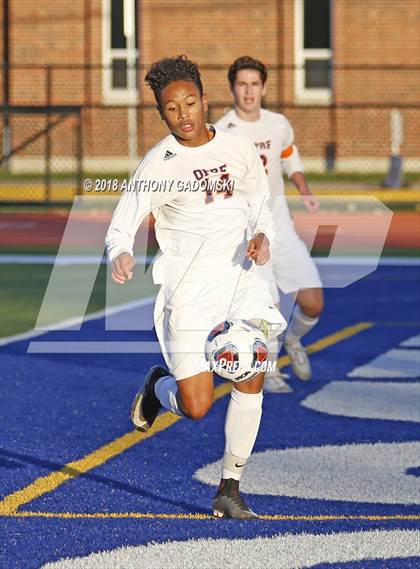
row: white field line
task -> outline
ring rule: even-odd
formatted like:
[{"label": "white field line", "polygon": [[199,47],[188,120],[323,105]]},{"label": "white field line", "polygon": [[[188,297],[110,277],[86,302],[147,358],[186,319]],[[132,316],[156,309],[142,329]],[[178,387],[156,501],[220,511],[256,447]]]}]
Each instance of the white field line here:
[{"label": "white field line", "polygon": [[[98,264],[98,255],[62,255],[58,256],[50,255],[33,255],[8,254],[4,255],[0,255],[0,264],[31,264],[35,265],[42,264],[54,264],[58,266],[69,266],[77,264],[85,265],[88,264]],[[154,257],[152,256],[136,256],[136,262],[139,263],[151,262]],[[102,258],[100,262],[102,264],[107,264],[106,258]]]},{"label": "white field line", "polygon": [[41,336],[49,332],[54,331],[62,330],[75,327],[79,327],[83,323],[109,316],[130,309],[139,308],[150,304],[154,302],[156,296],[149,296],[135,301],[131,301],[120,305],[103,309],[85,316],[80,316],[64,320],[48,327],[41,329],[35,329],[19,334],[0,339],[0,347],[13,343]]},{"label": "white field line", "polygon": [[[336,265],[340,266],[349,265],[363,266],[367,265],[370,266],[377,262],[377,257],[338,256],[336,257],[329,257],[312,258],[316,265],[323,266],[331,265],[332,266]],[[420,266],[420,258],[388,257],[383,257],[379,259],[379,266]]]},{"label": "white field line", "polygon": [[[77,264],[98,264],[98,255],[64,255],[60,256],[46,255],[27,255],[11,254],[9,255],[0,255],[0,264],[54,264],[60,266],[69,266]],[[377,257],[343,256],[336,256],[332,257],[318,257],[312,258],[317,265],[323,266],[328,265],[357,265],[362,266],[367,265],[371,265],[377,261]],[[379,260],[379,264],[383,266],[420,266],[420,258],[390,257],[383,257]],[[154,256],[136,256],[136,263],[152,262]],[[103,258],[100,264],[106,264],[107,260]]]}]

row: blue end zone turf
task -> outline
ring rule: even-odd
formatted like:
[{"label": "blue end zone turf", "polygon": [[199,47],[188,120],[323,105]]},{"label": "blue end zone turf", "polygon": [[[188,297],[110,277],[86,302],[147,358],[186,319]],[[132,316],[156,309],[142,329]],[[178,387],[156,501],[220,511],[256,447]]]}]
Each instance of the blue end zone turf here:
[{"label": "blue end zone turf", "polygon": [[[75,465],[63,472],[71,478],[48,491],[50,478],[29,487],[36,480],[58,471],[132,431],[129,415],[131,402],[149,366],[163,361],[158,354],[26,354],[30,342],[71,341],[124,341],[153,340],[153,333],[116,332],[105,331],[104,318],[85,323],[80,331],[51,332],[39,337],[2,347],[0,472],[2,498],[26,488],[23,494],[16,494],[18,512],[3,510],[0,567],[33,569],[55,560],[150,543],[181,542],[200,538],[237,540],[309,534],[326,538],[345,532],[350,542],[356,532],[412,530],[419,525],[420,513],[418,421],[398,418],[408,405],[406,386],[414,384],[412,353],[416,353],[420,367],[419,348],[402,346],[403,341],[420,335],[420,269],[416,267],[381,267],[372,275],[344,289],[326,290],[326,310],[318,326],[304,340],[308,345],[362,322],[374,324],[312,353],[313,381],[305,383],[292,378],[293,393],[285,395],[265,394],[263,420],[256,444],[241,485],[253,510],[275,518],[249,522],[208,519],[224,443],[223,425],[229,396],[219,398],[207,416],[198,423],[182,419],[125,450],[115,451],[115,456],[80,473]],[[387,552],[370,560],[340,556],[305,566],[345,568],[410,567],[420,566],[420,553]],[[341,400],[339,386],[350,382],[367,387],[371,401]],[[369,415],[389,385],[394,390],[385,419]],[[400,373],[396,376],[377,369],[376,358],[391,351]],[[52,517],[18,517],[19,512],[41,512]],[[329,412],[318,410],[311,396],[317,394]],[[94,567],[118,567],[104,562]],[[205,519],[196,519],[194,514],[205,514]],[[151,514],[150,518],[134,517],[141,514]],[[144,551],[139,549],[139,568]],[[92,516],[75,518],[72,513]],[[194,567],[192,559],[184,567]]]}]

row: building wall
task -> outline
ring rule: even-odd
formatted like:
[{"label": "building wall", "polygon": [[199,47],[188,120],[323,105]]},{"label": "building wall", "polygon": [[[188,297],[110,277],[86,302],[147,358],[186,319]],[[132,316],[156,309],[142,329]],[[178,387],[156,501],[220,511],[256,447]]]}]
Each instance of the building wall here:
[{"label": "building wall", "polygon": [[[417,103],[420,95],[420,84],[418,72],[407,69],[407,65],[420,65],[420,37],[418,26],[420,19],[420,2],[416,0],[404,0],[404,2],[395,2],[391,0],[350,0],[334,0],[334,60],[337,65],[380,65],[391,66],[385,72],[359,69],[352,71],[347,70],[337,71],[335,75],[335,93],[337,102]],[[405,66],[398,70],[397,66]]]},{"label": "building wall", "polygon": [[[404,0],[404,8],[393,0],[333,0],[333,43],[334,63],[340,67],[334,74],[334,100],[337,105],[351,105],[336,112],[325,106],[313,107],[295,105],[294,82],[294,18],[295,0],[224,0],[140,0],[139,33],[140,63],[145,66],[162,57],[185,53],[202,66],[203,79],[211,105],[210,119],[215,120],[228,109],[231,101],[226,75],[228,65],[238,56],[248,54],[261,59],[271,67],[284,66],[281,70],[270,69],[266,105],[271,108],[282,109],[292,120],[303,157],[322,159],[327,142],[337,142],[339,158],[364,157],[385,157],[389,152],[389,114],[392,105],[408,104],[414,108],[404,110],[406,134],[402,151],[407,156],[417,156],[420,151],[416,134],[419,125],[419,110],[415,108],[420,96],[418,74],[411,69],[396,67],[420,64],[420,40],[416,24],[420,17],[420,3],[416,0]],[[11,24],[11,65],[26,66],[11,71],[12,104],[88,104],[83,110],[83,148],[85,156],[94,158],[115,157],[124,158],[127,154],[127,111],[124,107],[112,108],[104,105],[102,84],[102,0],[42,0],[10,0]],[[146,107],[137,112],[138,154],[142,154],[167,132],[157,114],[151,91],[143,83],[144,67],[139,79],[139,102]],[[53,153],[66,155],[74,146],[74,120],[52,133]],[[45,128],[45,116],[14,120],[13,143],[21,142],[35,129]],[[345,66],[369,64],[393,66],[385,70],[350,69]],[[44,147],[39,141],[24,152],[36,156]],[[46,68],[51,65],[49,90]],[[368,109],[354,108],[362,104],[371,105]]]},{"label": "building wall", "polygon": [[[372,103],[372,109],[367,112],[362,109],[350,107],[337,112],[337,137],[340,141],[339,157],[349,157],[355,154],[361,156],[382,156],[385,150],[390,154],[390,108],[406,105],[418,106],[420,98],[420,84],[418,72],[408,66],[420,65],[420,35],[418,31],[418,23],[420,19],[420,3],[416,0],[406,0],[402,3],[389,0],[350,0],[334,0],[334,63],[343,67],[334,73],[334,90],[336,104],[355,104]],[[419,110],[407,108],[402,111],[404,122],[405,138],[401,152],[406,155],[419,156],[418,134],[420,127]],[[388,66],[383,70],[364,69],[356,68],[352,70],[345,66],[357,66],[376,65]]]},{"label": "building wall", "polygon": [[420,58],[418,24],[420,16],[420,3],[416,0],[405,0],[401,2],[395,2],[391,0],[335,0],[334,5],[335,12],[334,17],[336,32],[334,38],[334,46],[337,63],[358,64],[420,64]]},{"label": "building wall", "polygon": [[[142,61],[148,63],[173,55],[184,53],[201,65],[221,64],[226,67],[239,56],[248,54],[261,59],[270,64],[277,64],[279,55],[277,46],[281,27],[278,20],[278,11],[280,3],[273,0],[250,0],[245,3],[241,0],[222,1],[218,0],[190,0],[190,2],[165,0],[157,2],[149,0],[142,2],[141,37]],[[229,91],[226,79],[226,69],[219,71],[204,71],[203,78],[210,100],[229,99]],[[273,80],[268,95],[274,102],[277,95],[276,84]],[[144,88],[143,93],[146,100],[151,97],[148,90]]]}]

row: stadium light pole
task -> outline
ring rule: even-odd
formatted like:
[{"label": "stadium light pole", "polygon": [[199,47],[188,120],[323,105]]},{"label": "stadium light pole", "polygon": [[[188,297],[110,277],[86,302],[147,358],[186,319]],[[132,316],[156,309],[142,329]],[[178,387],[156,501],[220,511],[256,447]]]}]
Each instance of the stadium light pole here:
[{"label": "stadium light pole", "polygon": [[10,52],[9,48],[10,44],[9,37],[9,27],[10,23],[9,8],[9,0],[3,0],[3,43],[4,65],[3,96],[4,105],[3,120],[3,142],[4,166],[7,171],[9,168],[9,159],[11,143],[10,120],[9,108],[10,102],[10,75],[9,71],[10,59]]}]

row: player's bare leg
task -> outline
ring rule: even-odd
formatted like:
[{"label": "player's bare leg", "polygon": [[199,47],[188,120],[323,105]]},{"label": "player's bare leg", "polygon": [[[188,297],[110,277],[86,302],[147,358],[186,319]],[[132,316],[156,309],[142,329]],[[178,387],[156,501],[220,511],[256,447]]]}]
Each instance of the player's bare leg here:
[{"label": "player's bare leg", "polygon": [[324,296],[322,288],[310,288],[306,289],[303,289],[298,292],[296,298],[297,303],[300,307],[302,311],[308,318],[312,318],[317,319],[319,318],[324,308]]},{"label": "player's bare leg", "polygon": [[243,393],[253,394],[257,394],[262,392],[264,381],[264,373],[259,373],[252,379],[248,381],[236,384],[234,386],[235,389]]},{"label": "player's bare leg", "polygon": [[204,417],[211,407],[213,402],[214,389],[213,372],[202,372],[193,376],[181,380],[177,382],[178,392],[177,396],[178,404],[184,416],[194,420],[198,420]]},{"label": "player's bare leg", "polygon": [[301,338],[311,330],[317,323],[324,307],[323,289],[319,288],[309,288],[300,290],[297,294],[296,298],[297,304],[295,308],[285,336],[285,348],[290,358],[292,367],[294,372],[300,379],[305,381],[310,379],[312,374],[309,359],[305,350],[301,343]]},{"label": "player's bare leg", "polygon": [[262,389],[265,375],[261,373],[251,380],[243,383],[235,384],[232,390],[231,397],[226,417],[225,428],[226,445],[223,460],[222,478],[217,492],[213,499],[213,512],[218,517],[227,517],[245,519],[254,519],[258,516],[247,506],[239,491],[239,481],[246,463],[252,451],[258,431],[262,412]]}]

